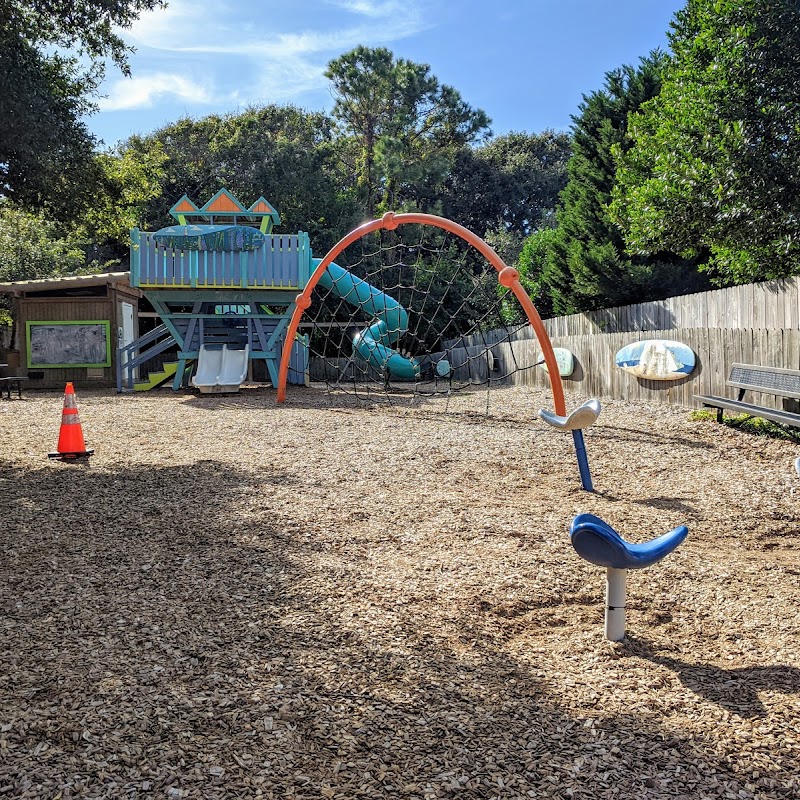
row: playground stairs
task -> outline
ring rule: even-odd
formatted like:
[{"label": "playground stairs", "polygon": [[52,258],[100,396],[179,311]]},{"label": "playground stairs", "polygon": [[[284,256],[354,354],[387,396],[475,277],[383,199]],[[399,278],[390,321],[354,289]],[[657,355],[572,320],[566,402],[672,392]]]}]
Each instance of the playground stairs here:
[{"label": "playground stairs", "polygon": [[[146,380],[138,381],[134,383],[133,389],[137,392],[149,391],[162,385],[174,376],[179,366],[179,362],[165,362],[160,370],[154,371],[149,373]],[[194,362],[194,358],[186,362],[187,371]]]}]

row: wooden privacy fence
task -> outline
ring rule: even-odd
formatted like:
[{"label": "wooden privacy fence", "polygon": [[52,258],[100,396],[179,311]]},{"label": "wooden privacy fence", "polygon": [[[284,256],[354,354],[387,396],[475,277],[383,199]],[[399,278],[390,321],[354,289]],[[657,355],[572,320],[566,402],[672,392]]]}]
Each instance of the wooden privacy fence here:
[{"label": "wooden privacy fence", "polygon": [[[565,392],[591,397],[641,401],[694,408],[699,406],[693,398],[695,394],[728,395],[726,381],[732,363],[748,363],[800,370],[800,277],[747,285],[545,320],[544,324],[554,346],[566,348],[575,355],[574,375],[564,379]],[[696,353],[696,368],[687,378],[674,381],[658,381],[639,379],[615,366],[615,353],[624,346],[643,339],[670,339],[684,343]],[[548,387],[548,376],[542,368],[526,369],[541,359],[541,349],[530,328],[524,328],[508,343],[505,329],[458,340],[461,347],[490,349],[494,357],[494,376],[509,374],[511,383]],[[783,400],[774,396],[753,394],[752,402],[774,408],[783,408]],[[330,378],[321,366],[311,361],[312,379]]]},{"label": "wooden privacy fence", "polygon": [[[563,379],[565,392],[600,398],[632,400],[688,407],[698,407],[692,396],[696,394],[727,395],[726,380],[732,364],[740,362],[792,368],[800,368],[800,330],[737,329],[729,328],[683,328],[630,333],[592,334],[553,337],[554,346],[569,349],[575,356],[575,370],[572,376]],[[657,381],[640,379],[616,367],[614,357],[617,351],[626,344],[645,338],[678,340],[689,346],[696,354],[696,368],[687,378],[675,381]],[[494,346],[492,350],[496,357],[503,357],[505,349],[512,347],[517,361],[521,366],[538,361],[539,345],[534,339]],[[541,368],[512,373],[512,382],[546,387],[549,379]],[[754,396],[752,402],[770,407],[782,408],[780,399],[770,395]]]},{"label": "wooden privacy fence", "polygon": [[[788,279],[747,285],[546,320],[545,325],[554,346],[567,348],[574,353],[577,365],[574,375],[564,380],[565,390],[595,397],[645,401],[697,408],[694,394],[728,395],[726,380],[732,364],[739,362],[794,369],[800,368],[800,277]],[[622,346],[644,339],[668,339],[683,342],[696,353],[697,366],[687,378],[677,381],[654,381],[639,379],[614,366],[614,355]],[[782,399],[769,395],[761,395],[752,401],[770,407],[782,407]],[[537,385],[546,386],[547,378],[536,370],[533,378]]]},{"label": "wooden privacy fence", "polygon": [[675,297],[664,300],[600,310],[546,320],[545,325],[551,338],[594,333],[673,330],[699,328],[746,329],[800,329],[800,276],[789,279],[737,286],[724,289]]}]

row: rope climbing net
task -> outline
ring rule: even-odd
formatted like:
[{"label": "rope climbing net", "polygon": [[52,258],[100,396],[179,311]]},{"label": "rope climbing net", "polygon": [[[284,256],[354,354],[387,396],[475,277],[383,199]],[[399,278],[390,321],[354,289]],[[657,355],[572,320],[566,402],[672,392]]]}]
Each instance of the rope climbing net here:
[{"label": "rope climbing net", "polygon": [[[488,258],[500,259],[479,239],[480,248],[456,232],[424,222],[411,222],[387,228],[376,221],[371,230],[347,237],[319,263],[306,294],[307,309],[299,308],[295,339],[305,345],[309,383],[326,387],[330,391],[394,403],[419,397],[445,395],[508,384],[541,363],[541,345],[515,292],[501,282],[500,268]],[[400,219],[427,215],[397,215]],[[516,280],[516,272],[505,269]]]}]

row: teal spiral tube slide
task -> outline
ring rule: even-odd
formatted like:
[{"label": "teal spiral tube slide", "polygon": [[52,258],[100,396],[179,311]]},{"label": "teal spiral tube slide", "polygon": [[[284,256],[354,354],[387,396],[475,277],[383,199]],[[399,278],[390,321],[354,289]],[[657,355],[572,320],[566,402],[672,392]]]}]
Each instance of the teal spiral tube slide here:
[{"label": "teal spiral tube slide", "polygon": [[[355,336],[353,340],[354,350],[358,357],[380,372],[386,369],[391,378],[410,381],[419,379],[421,370],[417,359],[404,357],[391,347],[406,333],[408,326],[408,313],[397,301],[335,263],[331,263],[321,277],[318,285],[374,318],[374,322]],[[322,259],[314,259],[314,266],[318,265]]]}]

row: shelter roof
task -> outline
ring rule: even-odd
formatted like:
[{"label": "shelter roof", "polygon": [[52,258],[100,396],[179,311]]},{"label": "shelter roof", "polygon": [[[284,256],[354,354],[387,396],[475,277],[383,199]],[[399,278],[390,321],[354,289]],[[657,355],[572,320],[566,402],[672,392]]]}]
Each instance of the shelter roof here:
[{"label": "shelter roof", "polygon": [[89,275],[66,276],[60,277],[28,280],[0,283],[0,294],[21,295],[31,292],[66,290],[79,289],[85,287],[99,286],[113,284],[118,284],[124,287],[130,287],[129,271],[121,271]]}]

